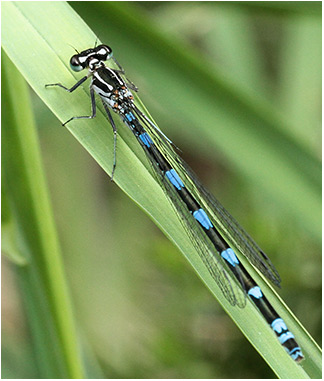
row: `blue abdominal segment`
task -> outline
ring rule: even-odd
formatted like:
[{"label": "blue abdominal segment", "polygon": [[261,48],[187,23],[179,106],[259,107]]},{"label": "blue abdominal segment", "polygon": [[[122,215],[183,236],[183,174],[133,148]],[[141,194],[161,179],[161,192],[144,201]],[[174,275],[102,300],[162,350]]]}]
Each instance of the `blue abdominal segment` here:
[{"label": "blue abdominal segment", "polygon": [[239,265],[239,261],[236,256],[234,252],[231,248],[227,248],[229,249],[223,251],[221,254],[221,255],[231,266],[236,267],[234,266]]},{"label": "blue abdominal segment", "polygon": [[149,135],[145,132],[141,134],[140,133],[139,137],[143,143],[144,143],[147,148],[150,148],[153,143],[153,142]]},{"label": "blue abdominal segment", "polygon": [[213,228],[213,226],[209,218],[204,210],[200,208],[200,209],[194,212],[193,213],[194,218],[207,230],[208,230],[211,228]]},{"label": "blue abdominal segment", "polygon": [[182,181],[174,169],[171,169],[165,173],[166,176],[172,184],[177,190],[179,190],[184,187],[184,185]]}]

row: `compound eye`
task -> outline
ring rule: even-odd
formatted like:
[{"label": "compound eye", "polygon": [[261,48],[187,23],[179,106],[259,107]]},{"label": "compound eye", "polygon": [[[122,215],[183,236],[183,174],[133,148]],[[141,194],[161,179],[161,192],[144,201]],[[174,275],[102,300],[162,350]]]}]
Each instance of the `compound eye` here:
[{"label": "compound eye", "polygon": [[96,49],[97,55],[100,56],[101,60],[105,60],[103,61],[110,59],[112,56],[113,55],[112,50],[109,46],[103,44],[96,47]]},{"label": "compound eye", "polygon": [[71,57],[70,62],[70,66],[72,70],[77,72],[83,70],[84,68],[80,62],[78,55],[75,55]]}]

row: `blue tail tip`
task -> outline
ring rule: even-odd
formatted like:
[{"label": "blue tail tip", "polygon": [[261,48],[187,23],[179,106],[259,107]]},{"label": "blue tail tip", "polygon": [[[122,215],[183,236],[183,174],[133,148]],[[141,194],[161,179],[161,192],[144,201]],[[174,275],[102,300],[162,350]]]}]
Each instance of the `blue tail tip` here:
[{"label": "blue tail tip", "polygon": [[304,356],[302,352],[300,347],[297,347],[293,349],[294,350],[290,352],[290,356],[294,359],[293,360],[299,363],[300,362],[304,359]]}]

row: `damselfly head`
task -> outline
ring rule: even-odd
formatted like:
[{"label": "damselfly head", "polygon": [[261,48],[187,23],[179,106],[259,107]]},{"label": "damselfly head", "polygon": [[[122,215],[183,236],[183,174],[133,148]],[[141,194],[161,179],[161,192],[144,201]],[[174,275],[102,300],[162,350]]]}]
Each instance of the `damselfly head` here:
[{"label": "damselfly head", "polygon": [[109,46],[103,44],[94,48],[85,50],[77,54],[72,56],[70,60],[70,66],[73,71],[80,71],[88,67],[93,70],[94,65],[96,65],[102,61],[106,61],[110,59],[113,55],[112,50]]}]

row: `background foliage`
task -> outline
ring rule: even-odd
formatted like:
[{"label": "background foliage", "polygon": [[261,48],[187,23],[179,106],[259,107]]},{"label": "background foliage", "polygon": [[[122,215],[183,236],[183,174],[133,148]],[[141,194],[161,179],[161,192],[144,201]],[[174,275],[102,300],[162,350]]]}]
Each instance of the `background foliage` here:
[{"label": "background foliage", "polygon": [[[320,251],[320,180],[319,176],[321,104],[321,9],[318,3],[140,2],[72,2],[72,6],[91,27],[102,41],[110,45],[131,79],[140,89],[141,98],[163,130],[183,150],[183,156],[210,189],[270,255],[283,279],[282,297],[314,337],[320,341],[321,294]],[[83,345],[89,377],[132,378],[266,378],[274,376],[267,366],[224,313],[176,249],[151,222],[117,187],[110,183],[106,175],[40,101],[34,96],[34,107],[50,191],[79,332],[84,341]],[[3,277],[6,287],[3,302],[4,361],[3,376],[13,378],[37,378],[38,372],[30,343],[28,330],[10,263],[4,260]],[[203,82],[210,100],[200,104],[201,94],[194,89],[197,82]],[[218,91],[210,87],[206,70],[219,82]],[[178,79],[189,72],[192,80],[185,88]],[[79,50],[89,47],[80,42]],[[197,72],[197,63],[205,69]]]}]

